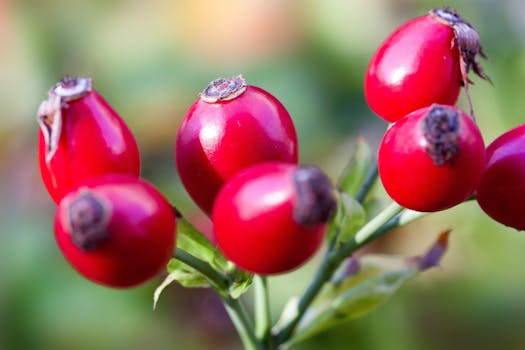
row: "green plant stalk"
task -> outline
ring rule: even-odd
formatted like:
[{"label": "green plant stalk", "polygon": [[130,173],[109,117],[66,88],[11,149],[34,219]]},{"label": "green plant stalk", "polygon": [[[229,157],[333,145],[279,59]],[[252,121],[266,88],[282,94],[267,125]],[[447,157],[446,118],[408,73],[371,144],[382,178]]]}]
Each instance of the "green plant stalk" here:
[{"label": "green plant stalk", "polygon": [[355,200],[361,204],[363,203],[371,189],[375,183],[378,177],[378,163],[376,160],[371,166],[363,182],[355,195]]},{"label": "green plant stalk", "polygon": [[255,334],[253,325],[251,321],[244,308],[238,299],[234,299],[228,296],[222,298],[223,302],[228,313],[236,329],[240,336],[242,342],[246,350],[265,350],[267,349],[261,342],[259,338]]},{"label": "green plant stalk", "polygon": [[282,344],[292,335],[297,325],[310,305],[322,288],[325,282],[329,280],[342,262],[346,258],[353,252],[369,241],[370,236],[376,238],[380,235],[373,235],[380,230],[383,234],[389,231],[380,229],[385,225],[404,209],[396,203],[392,203],[380,213],[359,230],[351,240],[334,251],[328,251],[314,277],[304,293],[299,300],[296,316],[275,336],[277,344]]},{"label": "green plant stalk", "polygon": [[255,332],[257,337],[262,340],[263,343],[268,344],[271,334],[271,318],[269,294],[268,289],[267,278],[259,275],[254,275],[254,288],[255,310]]},{"label": "green plant stalk", "polygon": [[398,215],[389,220],[389,221],[366,239],[363,243],[363,245],[386,233],[395,228],[403,226],[408,224],[420,218],[429,214],[428,212],[419,212],[411,210],[406,209]]},{"label": "green plant stalk", "polygon": [[[389,220],[361,243],[359,245],[360,247],[379,237],[395,228],[403,226],[408,224],[429,214],[428,212],[419,212],[406,209],[400,213]],[[285,343],[280,344],[280,349],[284,350],[289,348],[291,345],[295,344],[294,339],[296,335],[291,335],[291,337],[285,341]]]},{"label": "green plant stalk", "polygon": [[184,263],[204,275],[210,282],[222,300],[229,315],[236,329],[239,334],[244,346],[248,350],[263,350],[265,349],[255,334],[253,325],[239,299],[235,299],[228,295],[228,291],[229,283],[227,278],[208,264],[180,248],[175,249],[174,258]]},{"label": "green plant stalk", "polygon": [[174,255],[174,258],[182,262],[191,267],[206,277],[210,283],[214,286],[217,291],[221,293],[226,292],[227,294],[228,286],[228,281],[226,277],[216,270],[210,265],[206,262],[201,260],[182,249],[176,248]]},{"label": "green plant stalk", "polygon": [[[234,299],[227,295],[228,283],[227,278],[213,268],[207,263],[177,247],[174,257],[195,269],[207,277],[214,286],[224,303],[227,311],[233,323],[239,334],[245,348],[249,350],[261,350],[273,348],[270,330],[271,324],[270,308],[267,281],[265,277],[256,275],[254,279],[255,297],[255,310],[256,322],[255,329],[250,319],[239,300]],[[428,214],[426,213],[407,210],[394,203],[386,208],[357,232],[353,239],[335,251],[328,251],[314,278],[299,301],[298,314],[275,338],[279,345],[289,340],[301,318],[322,288],[325,282],[330,279],[334,272],[347,256],[357,249],[397,227],[403,226]]]},{"label": "green plant stalk", "polygon": [[390,220],[400,213],[404,208],[398,204],[393,202],[388,206],[375,217],[362,227],[349,242],[342,246],[337,252],[338,255],[346,256],[347,255],[354,250],[355,246],[359,246],[366,242],[369,237],[384,226]]},{"label": "green plant stalk", "polygon": [[[395,228],[399,227],[404,226],[418,219],[430,214],[432,213],[427,212],[419,212],[411,210],[405,209],[400,214],[395,216],[382,226],[375,232],[367,238],[361,245],[364,245],[378,237],[386,233]],[[475,199],[475,197],[469,197],[462,203],[465,203]]]},{"label": "green plant stalk", "polygon": [[[254,276],[255,300],[255,328],[239,300],[231,298],[227,293],[229,282],[227,278],[208,264],[178,247],[175,252],[175,258],[190,266],[207,277],[221,297],[228,313],[239,334],[245,348],[259,350],[273,348],[273,339],[278,344],[282,344],[290,338],[305,312],[322,288],[325,282],[330,279],[337,268],[351,253],[369,242],[397,227],[402,226],[427,214],[403,209],[399,205],[392,203],[358,231],[352,240],[335,250],[329,249],[326,254],[316,274],[299,301],[297,316],[272,339],[271,334],[271,319],[267,281],[264,276]],[[360,201],[364,200],[377,178],[377,163],[374,163],[358,193]]]}]

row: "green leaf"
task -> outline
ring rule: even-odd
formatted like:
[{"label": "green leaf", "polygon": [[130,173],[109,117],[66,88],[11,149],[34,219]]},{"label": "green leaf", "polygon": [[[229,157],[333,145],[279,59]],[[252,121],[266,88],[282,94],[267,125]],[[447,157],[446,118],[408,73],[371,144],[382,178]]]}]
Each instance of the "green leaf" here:
[{"label": "green leaf", "polygon": [[175,259],[171,259],[168,265],[168,270],[172,276],[172,280],[179,282],[182,286],[187,287],[209,287],[211,284],[206,277],[206,276],[199,272],[193,268],[180,261]]},{"label": "green leaf", "polygon": [[206,236],[196,229],[190,222],[183,218],[182,218],[177,221],[177,246],[194,256],[210,264],[214,269],[227,271],[232,266],[220,252],[206,237]]},{"label": "green leaf", "polygon": [[237,299],[248,290],[251,285],[253,281],[253,274],[240,270],[236,269],[231,274],[231,281],[229,290],[229,294],[232,298]]},{"label": "green leaf", "polygon": [[354,199],[345,193],[338,193],[337,199],[338,201],[337,211],[330,223],[327,231],[329,232],[328,238],[331,241],[336,234],[337,245],[343,244],[353,237],[353,235],[366,223],[366,213],[362,206]]},{"label": "green leaf", "polygon": [[164,288],[174,281],[178,282],[185,287],[208,287],[212,286],[220,289],[219,293],[227,293],[234,298],[238,298],[248,290],[252,283],[253,275],[237,269],[234,264],[226,259],[215,246],[210,243],[208,239],[191,224],[183,218],[177,222],[178,230],[177,247],[203,262],[208,264],[211,268],[224,275],[228,280],[228,289],[215,285],[213,280],[209,280],[205,275],[181,261],[176,259],[171,259],[167,267],[169,274],[163,282],[157,289],[155,293],[154,300],[156,305],[158,299]]},{"label": "green leaf", "polygon": [[406,258],[381,255],[372,255],[364,256],[358,259],[350,258],[337,272],[333,279],[326,285],[314,303],[304,315],[297,328],[296,333],[287,345],[295,344],[321,331],[343,322],[358,318],[369,313],[385,302],[399,290],[401,286],[420,272],[438,264],[446,249],[449,231],[444,231],[437,240],[425,254],[416,257]]},{"label": "green leaf", "polygon": [[298,296],[292,296],[285,305],[279,319],[276,323],[273,328],[273,332],[276,334],[281,330],[285,328],[290,322],[296,318],[299,312],[298,308],[299,306],[299,300],[300,300]]},{"label": "green leaf", "polygon": [[167,268],[170,273],[168,275],[160,285],[156,289],[154,293],[154,309],[157,304],[161,294],[165,288],[173,282],[176,281],[185,287],[210,287],[211,285],[205,276],[194,269],[187,265],[182,262],[175,259],[171,259],[169,263]]},{"label": "green leaf", "polygon": [[337,184],[340,189],[352,197],[354,197],[358,191],[374,161],[374,155],[370,148],[364,139],[360,137],[356,139],[354,146],[347,164],[342,172]]},{"label": "green leaf", "polygon": [[346,279],[328,284],[316,303],[310,307],[297,327],[297,334],[290,340],[295,343],[303,340],[321,331],[334,326],[340,323],[360,317],[370,312],[384,302],[398,290],[404,282],[416,275],[418,271],[417,267],[413,265],[397,269],[382,269],[375,265],[375,257],[370,256],[362,262],[363,266],[359,273]]}]

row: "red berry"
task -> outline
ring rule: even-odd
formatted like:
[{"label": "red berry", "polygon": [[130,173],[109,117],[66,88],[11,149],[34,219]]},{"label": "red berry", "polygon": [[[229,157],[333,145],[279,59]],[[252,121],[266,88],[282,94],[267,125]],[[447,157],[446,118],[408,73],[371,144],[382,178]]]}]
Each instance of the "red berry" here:
[{"label": "red berry", "polygon": [[153,277],[162,270],[173,254],[176,223],[172,207],[153,186],[137,178],[128,175],[116,174],[91,179],[65,196],[58,206],[55,218],[55,235],[60,249],[67,260],[79,273],[88,279],[100,284],[112,287],[130,287],[144,282]]},{"label": "red berry", "polygon": [[407,208],[418,211],[429,212],[443,210],[458,204],[470,196],[478,184],[485,165],[485,153],[483,140],[478,128],[470,116],[456,107],[433,104],[435,105],[414,111],[396,122],[388,129],[380,145],[378,158],[380,178],[387,192],[395,202]]},{"label": "red berry", "polygon": [[433,9],[425,16],[413,19],[399,27],[382,43],[371,59],[365,76],[365,97],[371,109],[385,120],[392,122],[415,110],[429,105],[433,103],[454,104],[458,97],[461,85],[469,82],[467,74],[471,67],[481,78],[488,79],[476,59],[477,54],[485,57],[480,46],[478,32],[456,13],[449,9]]},{"label": "red berry", "polygon": [[323,240],[327,221],[336,206],[330,181],[318,167],[299,167],[293,164],[277,162],[270,162],[256,165],[242,171],[232,178],[220,191],[215,203],[212,216],[217,242],[224,255],[242,269],[261,274],[274,274],[289,271],[301,265],[315,253]]},{"label": "red berry", "polygon": [[265,161],[280,161],[297,163],[298,159],[297,137],[291,117],[283,105],[273,96],[260,88],[253,86],[247,86],[243,78],[240,76],[229,79],[221,78],[211,82],[188,111],[178,131],[175,150],[176,165],[183,184],[190,195],[206,214],[210,214],[216,195],[227,180],[246,167]]},{"label": "red berry", "polygon": [[507,226],[513,227],[518,230],[525,230],[525,205],[520,201],[525,195],[525,125],[521,125],[503,134],[490,144],[487,148],[487,165],[481,181],[476,193],[476,198],[481,208],[493,219]]},{"label": "red berry", "polygon": [[91,86],[91,78],[71,78],[67,77],[51,88],[48,93],[49,97],[41,105],[38,112],[38,121],[40,125],[39,143],[38,147],[40,171],[45,185],[56,204],[74,187],[89,178],[110,173],[124,173],[138,176],[140,171],[140,163],[139,152],[136,141],[125,123],[111,107]]}]

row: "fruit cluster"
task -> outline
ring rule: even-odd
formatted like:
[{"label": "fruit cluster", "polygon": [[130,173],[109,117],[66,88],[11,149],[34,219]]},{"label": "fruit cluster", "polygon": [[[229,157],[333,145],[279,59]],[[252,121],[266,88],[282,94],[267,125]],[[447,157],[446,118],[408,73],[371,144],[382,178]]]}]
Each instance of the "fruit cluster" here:
[{"label": "fruit cluster", "polygon": [[[290,339],[311,303],[328,283],[339,288],[351,288],[357,281],[337,285],[332,279],[337,269],[351,253],[396,226],[405,208],[418,212],[433,212],[453,207],[470,198],[475,198],[483,210],[496,221],[519,230],[525,229],[523,205],[515,199],[525,193],[525,124],[502,135],[486,148],[475,118],[468,90],[471,70],[483,79],[490,81],[477,60],[478,55],[485,58],[477,31],[454,11],[444,7],[407,22],[390,35],[373,55],[365,76],[365,98],[371,109],[390,124],[379,147],[377,161],[354,193],[333,186],[330,180],[317,166],[298,165],[298,144],[294,124],[286,108],[270,93],[256,86],[248,85],[242,76],[215,79],[205,88],[185,115],[176,136],[175,163],[184,187],[195,202],[212,221],[220,259],[216,259],[217,248],[206,242],[206,260],[176,247],[178,218],[180,247],[187,222],[153,185],[140,178],[140,159],[137,144],[123,120],[92,87],[91,79],[67,77],[52,87],[38,111],[39,135],[39,163],[43,181],[50,195],[58,205],[55,218],[55,236],[63,255],[78,272],[94,282],[113,287],[129,287],[145,282],[163,269],[173,256],[206,279],[204,284],[213,287],[237,316],[232,317],[247,343],[252,345],[262,340],[282,344]],[[304,264],[321,246],[329,226],[330,242],[314,278],[298,303],[293,317],[273,334],[267,324],[262,335],[250,334],[250,324],[243,315],[230,288],[237,283],[228,260],[242,270],[260,275],[284,273]],[[367,222],[362,204],[378,174],[389,196],[396,202]],[[447,232],[416,269],[411,265],[407,276],[434,265],[444,252]],[[325,305],[329,310],[318,315],[322,322],[345,318],[329,300]],[[463,86],[470,108],[469,114],[454,106]],[[343,292],[338,303],[350,299],[357,304],[373,306],[373,302],[352,299],[361,293]],[[359,267],[353,266],[344,276],[351,278]],[[248,287],[253,276],[247,274]],[[378,277],[373,283],[383,286]],[[357,214],[352,216],[352,204]]]},{"label": "fruit cluster", "polygon": [[442,210],[455,206],[471,196],[475,197],[483,210],[496,221],[519,230],[525,229],[525,218],[521,214],[523,207],[515,198],[525,192],[524,125],[505,133],[485,149],[482,136],[474,120],[472,104],[470,115],[453,106],[457,101],[461,86],[465,87],[469,104],[468,86],[471,82],[467,76],[471,69],[481,78],[489,80],[477,60],[478,54],[485,58],[475,29],[450,8],[432,10],[425,16],[416,18],[402,25],[385,40],[371,59],[365,78],[365,95],[370,108],[384,119],[392,123],[381,143],[378,155],[379,175],[388,194],[401,205],[412,210],[430,212]]},{"label": "fruit cluster", "polygon": [[326,223],[335,207],[335,201],[329,179],[315,166],[298,166],[298,149],[296,132],[291,117],[283,105],[271,94],[260,88],[246,84],[242,75],[228,79],[220,78],[211,82],[188,111],[178,131],[175,150],[177,169],[184,185],[190,195],[201,208],[212,217],[215,237],[219,247],[226,257],[242,269],[259,274],[270,274],[281,273],[297,267],[313,255],[322,242]]},{"label": "fruit cluster", "polygon": [[39,164],[43,181],[49,193],[58,206],[55,218],[55,234],[57,242],[64,256],[79,273],[94,282],[113,287],[127,287],[139,284],[156,275],[171,258],[175,243],[175,220],[172,207],[158,190],[139,177],[140,167],[139,153],[136,141],[122,119],[92,87],[91,79],[66,77],[49,90],[47,99],[40,105],[37,118],[40,125],[39,146]]},{"label": "fruit cluster", "polygon": [[[365,78],[365,97],[371,109],[391,124],[383,139],[378,152],[378,167],[381,180],[389,196],[403,207],[422,212],[440,211],[455,206],[474,194],[482,208],[497,221],[520,230],[525,228],[525,219],[514,196],[525,191],[523,151],[525,125],[503,135],[485,150],[482,136],[474,120],[472,105],[470,115],[454,106],[463,85],[468,96],[469,70],[488,80],[477,59],[478,54],[484,57],[477,31],[455,12],[446,8],[436,9],[401,26],[385,40],[371,59]],[[185,187],[198,206],[211,217],[218,246],[226,257],[244,270],[260,274],[282,273],[298,267],[312,256],[322,243],[326,225],[336,207],[333,186],[320,169],[312,166],[299,166],[297,138],[293,122],[286,108],[266,90],[247,84],[242,76],[212,80],[189,109],[177,133],[175,149],[176,166]],[[38,112],[39,134],[39,163],[44,184],[58,207],[55,222],[56,239],[67,260],[85,277],[102,284],[119,287],[136,285],[154,276],[170,260],[175,244],[176,212],[159,191],[141,178],[138,146],[123,120],[92,87],[91,79],[66,77],[50,89]]]},{"label": "fruit cluster", "polygon": [[[222,253],[239,267],[248,271],[263,274],[281,273],[295,268],[310,258],[322,243],[326,224],[336,206],[331,182],[317,166],[298,166],[297,136],[292,120],[284,106],[272,95],[260,88],[247,85],[242,75],[228,79],[221,78],[211,82],[188,111],[177,134],[175,150],[177,168],[184,185],[195,202],[213,219],[215,236]],[[66,259],[84,276],[96,282],[110,286],[120,287],[136,285],[154,276],[171,258],[175,243],[176,211],[152,185],[139,178],[140,163],[137,145],[131,133],[123,121],[101,96],[92,88],[90,79],[66,77],[50,89],[48,99],[41,104],[37,117],[40,124],[39,163],[43,180],[51,196],[58,205],[55,223],[56,239]]]}]

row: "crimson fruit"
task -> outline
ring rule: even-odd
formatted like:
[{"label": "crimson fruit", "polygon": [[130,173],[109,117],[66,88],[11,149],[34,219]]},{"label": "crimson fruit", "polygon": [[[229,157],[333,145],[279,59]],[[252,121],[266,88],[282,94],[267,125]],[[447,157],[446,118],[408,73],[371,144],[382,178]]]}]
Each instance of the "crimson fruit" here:
[{"label": "crimson fruit", "polygon": [[293,164],[278,162],[269,162],[252,166],[240,172],[226,183],[218,195],[213,210],[212,220],[218,245],[224,255],[242,269],[259,274],[275,274],[285,272],[300,266],[314,254],[323,240],[326,224],[336,205],[330,180],[319,168],[311,166],[298,166]]},{"label": "crimson fruit", "polygon": [[273,95],[258,87],[247,85],[241,75],[230,79],[220,78],[211,82],[188,111],[178,131],[175,148],[176,165],[182,182],[189,194],[205,213],[210,214],[216,195],[227,180],[246,167],[265,161],[279,161],[297,163],[298,159],[297,137],[291,117],[285,108]]},{"label": "crimson fruit", "polygon": [[479,41],[479,36],[475,29],[451,9],[432,9],[427,15],[410,20],[392,33],[380,46],[371,59],[365,76],[365,98],[371,109],[386,121],[392,122],[417,109],[436,103],[453,105],[456,101],[462,84],[469,84],[468,73],[471,68],[482,78],[488,79],[476,59],[477,53],[484,57]]},{"label": "crimson fruit", "polygon": [[478,184],[485,165],[485,152],[483,140],[478,128],[470,116],[456,107],[434,104],[411,113],[395,122],[386,132],[380,146],[378,158],[379,174],[386,191],[394,201],[407,208],[418,211],[429,212],[442,210],[458,204],[470,196]]},{"label": "crimson fruit", "polygon": [[476,198],[483,211],[496,221],[519,230],[525,230],[525,205],[521,202],[521,198],[525,195],[525,125],[521,125],[501,135],[487,147],[487,163],[485,171],[476,193]]},{"label": "crimson fruit", "polygon": [[57,203],[74,187],[89,178],[110,173],[122,173],[131,174],[138,177],[140,170],[140,160],[138,146],[132,134],[121,118],[111,107],[92,87],[91,79],[66,77],[50,89],[48,93],[48,99],[41,103],[38,113],[38,121],[40,125],[39,142],[38,148],[40,169],[44,184],[53,199]]},{"label": "crimson fruit", "polygon": [[152,185],[130,175],[114,174],[90,179],[64,197],[58,207],[55,218],[55,234],[58,245],[66,259],[81,275],[97,283],[112,287],[130,287],[144,282],[153,277],[164,268],[172,255],[174,247],[176,222],[172,207]]}]

